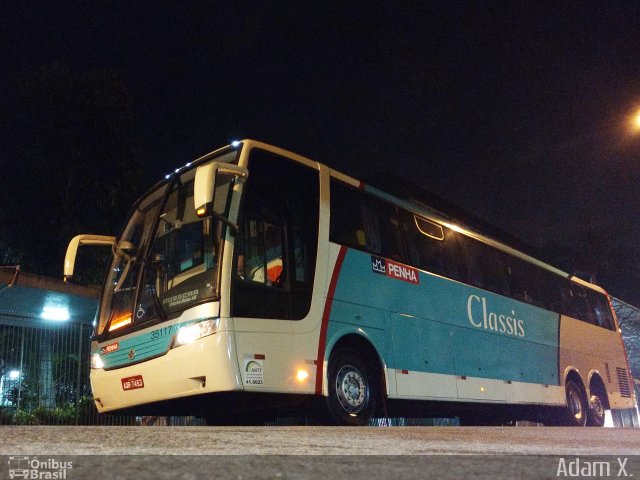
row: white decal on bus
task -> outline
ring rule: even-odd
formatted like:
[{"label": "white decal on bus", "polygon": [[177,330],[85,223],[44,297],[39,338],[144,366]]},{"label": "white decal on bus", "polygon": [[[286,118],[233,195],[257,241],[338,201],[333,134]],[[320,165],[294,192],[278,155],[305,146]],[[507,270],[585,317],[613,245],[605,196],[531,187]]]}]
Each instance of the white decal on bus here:
[{"label": "white decal on bus", "polygon": [[[506,315],[488,311],[487,298],[475,295],[469,295],[467,303],[467,310],[469,322],[476,328],[480,328],[518,337],[525,337],[524,321],[515,317],[515,311],[511,309],[511,313]],[[473,312],[473,302],[478,302],[482,304],[482,308],[483,316],[482,320],[478,319],[474,319]]]}]

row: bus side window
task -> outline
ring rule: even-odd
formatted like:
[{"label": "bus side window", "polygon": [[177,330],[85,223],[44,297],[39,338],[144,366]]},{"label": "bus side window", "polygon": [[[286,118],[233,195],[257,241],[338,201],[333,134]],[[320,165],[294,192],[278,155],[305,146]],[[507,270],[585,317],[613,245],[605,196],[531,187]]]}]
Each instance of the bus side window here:
[{"label": "bus side window", "polygon": [[571,286],[571,292],[573,300],[575,307],[575,309],[579,315],[577,318],[587,323],[596,324],[593,312],[589,304],[586,291],[582,286],[572,283]]},{"label": "bus side window", "polygon": [[342,245],[358,248],[366,248],[367,241],[359,199],[355,192],[338,182],[332,180],[331,185],[331,223],[330,230],[331,240]]},{"label": "bus side window", "polygon": [[561,315],[568,315],[569,309],[566,297],[563,293],[563,283],[568,283],[567,280],[549,271],[540,269],[541,279],[540,290],[542,295],[546,300],[548,304],[547,308]]},{"label": "bus side window", "polygon": [[488,290],[506,296],[510,296],[506,255],[500,251],[488,245],[469,237],[461,237],[463,240],[463,249],[467,259],[468,267],[468,283],[480,288]]},{"label": "bus side window", "polygon": [[571,282],[567,279],[562,279],[558,284],[564,307],[564,311],[559,312],[574,319],[583,320],[583,313],[580,307],[580,303],[582,300],[573,290]]},{"label": "bus side window", "polygon": [[234,252],[232,306],[233,315],[242,317],[299,320],[307,316],[311,308],[318,243],[319,195],[320,186],[318,170],[255,147],[250,153],[249,166],[250,175],[244,186],[239,222],[240,231],[236,237]]},{"label": "bus side window", "polygon": [[456,280],[463,280],[463,266],[455,231],[407,211],[400,209],[399,215],[401,230],[404,235],[408,258],[410,264],[435,274],[441,275]]},{"label": "bus side window", "polygon": [[362,195],[362,200],[363,222],[365,229],[365,235],[367,239],[367,250],[397,261],[406,262],[399,224],[395,207],[376,198]]},{"label": "bus side window", "polygon": [[[379,254],[382,254],[382,241],[380,233],[380,225],[376,211],[368,203],[362,202],[360,205],[361,215],[364,232],[356,229],[356,240],[359,247],[364,247],[369,251]],[[362,245],[362,240],[364,240],[364,245]]]},{"label": "bus side window", "polygon": [[514,257],[508,258],[508,266],[507,270],[509,275],[509,287],[513,298],[543,308],[550,308],[548,297],[545,293],[544,284],[544,275],[540,268],[534,265]]},{"label": "bus side window", "polygon": [[401,262],[405,261],[404,250],[398,224],[397,213],[394,206],[363,192],[350,187],[336,180],[331,181],[331,216],[330,239],[336,243],[386,257]]},{"label": "bus side window", "polygon": [[588,301],[593,313],[595,324],[603,328],[611,330],[615,329],[613,318],[609,302],[605,295],[596,291],[588,290],[587,295]]},{"label": "bus side window", "polygon": [[275,220],[276,214],[262,207],[263,215],[253,215],[249,212],[245,215],[238,241],[238,247],[236,257],[236,272],[243,280],[263,284],[268,286],[283,287],[283,242],[284,236],[282,223]]},{"label": "bus side window", "polygon": [[444,234],[436,236],[426,235],[420,227],[421,222],[426,227],[428,221],[414,214],[404,210],[400,210],[400,221],[402,225],[402,229],[405,233],[406,240],[409,257],[409,262],[419,268],[438,275],[448,276],[446,264],[444,240]]}]

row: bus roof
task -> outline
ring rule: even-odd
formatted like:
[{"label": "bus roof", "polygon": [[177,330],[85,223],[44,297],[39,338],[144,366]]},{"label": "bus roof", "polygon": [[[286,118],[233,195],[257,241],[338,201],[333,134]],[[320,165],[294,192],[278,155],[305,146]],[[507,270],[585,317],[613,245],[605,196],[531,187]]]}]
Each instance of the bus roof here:
[{"label": "bus roof", "polygon": [[323,166],[329,170],[330,176],[334,178],[407,210],[441,224],[457,232],[482,242],[516,257],[552,272],[573,282],[602,293],[608,295],[606,291],[600,287],[561,270],[531,256],[491,237],[465,226],[464,227],[446,213],[435,209],[419,201],[413,200],[404,200],[398,197],[371,186],[351,176],[331,168],[326,165],[280,147],[250,139],[244,139],[208,153],[167,175],[150,189],[134,204],[134,208],[141,200],[170,179],[173,175],[183,172],[185,167],[193,168],[213,157],[239,147],[243,145],[250,148],[258,148],[290,158],[311,168],[318,169]]},{"label": "bus roof", "polygon": [[[331,177],[378,197],[416,214],[437,222],[457,232],[482,242],[503,251],[508,254],[550,271],[555,274],[566,278],[575,283],[602,293],[608,295],[606,291],[600,287],[568,273],[514,248],[470,228],[459,224],[445,213],[434,209],[429,206],[414,200],[405,200],[364,183],[357,179],[344,173],[326,166],[329,170]],[[260,148],[278,154],[284,155],[309,166],[316,165],[325,165],[290,151],[261,142],[249,139],[245,139],[240,142],[252,148]]]}]

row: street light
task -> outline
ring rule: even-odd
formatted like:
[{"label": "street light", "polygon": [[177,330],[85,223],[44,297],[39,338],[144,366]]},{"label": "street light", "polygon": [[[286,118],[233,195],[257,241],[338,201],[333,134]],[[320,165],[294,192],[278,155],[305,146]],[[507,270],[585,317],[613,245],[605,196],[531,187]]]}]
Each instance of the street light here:
[{"label": "street light", "polygon": [[634,130],[639,131],[640,131],[640,110],[638,110],[634,116],[632,122],[632,123]]},{"label": "street light", "polygon": [[41,319],[56,321],[67,321],[71,318],[68,310],[65,306],[49,305],[45,305],[40,315]]}]

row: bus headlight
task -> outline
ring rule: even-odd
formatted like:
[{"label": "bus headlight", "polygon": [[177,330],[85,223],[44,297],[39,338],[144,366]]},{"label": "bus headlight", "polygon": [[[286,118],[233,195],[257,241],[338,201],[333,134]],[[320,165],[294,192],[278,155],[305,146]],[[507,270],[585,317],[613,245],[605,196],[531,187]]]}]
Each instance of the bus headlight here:
[{"label": "bus headlight", "polygon": [[202,321],[190,325],[181,327],[178,331],[176,335],[173,347],[189,344],[196,340],[216,333],[219,326],[219,319],[210,319]]},{"label": "bus headlight", "polygon": [[104,368],[104,364],[99,354],[92,354],[91,357],[91,369],[100,369]]}]

